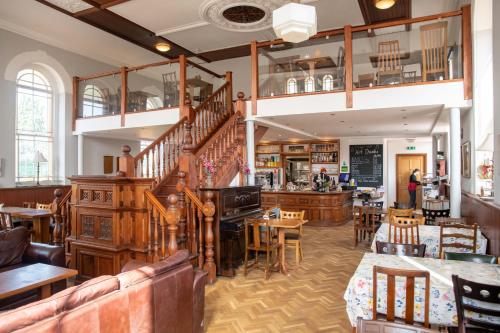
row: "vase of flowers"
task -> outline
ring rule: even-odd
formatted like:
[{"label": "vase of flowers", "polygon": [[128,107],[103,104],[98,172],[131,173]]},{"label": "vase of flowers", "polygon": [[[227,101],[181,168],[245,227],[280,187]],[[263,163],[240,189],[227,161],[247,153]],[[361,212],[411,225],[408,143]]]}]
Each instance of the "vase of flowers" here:
[{"label": "vase of flowers", "polygon": [[238,160],[240,168],[240,172],[244,175],[243,180],[243,186],[246,186],[250,184],[250,169],[248,163],[244,162],[241,158]]},{"label": "vase of flowers", "polygon": [[205,188],[209,188],[213,187],[213,178],[212,178],[216,171],[215,166],[213,161],[208,159],[206,157],[202,159],[202,167],[204,168],[205,176],[206,174],[205,181]]}]

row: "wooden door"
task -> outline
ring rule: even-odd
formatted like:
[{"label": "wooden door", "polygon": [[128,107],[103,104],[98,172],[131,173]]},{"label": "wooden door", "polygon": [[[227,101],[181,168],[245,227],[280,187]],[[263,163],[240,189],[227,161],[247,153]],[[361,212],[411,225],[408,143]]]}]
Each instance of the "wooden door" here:
[{"label": "wooden door", "polygon": [[[420,169],[420,173],[416,180],[421,181],[422,177],[426,172],[426,154],[396,154],[396,162],[397,198],[397,202],[404,203],[409,203],[409,195],[408,188],[409,178],[411,174],[414,169]],[[420,209],[422,204],[422,199],[421,186],[417,186],[417,208]]]}]

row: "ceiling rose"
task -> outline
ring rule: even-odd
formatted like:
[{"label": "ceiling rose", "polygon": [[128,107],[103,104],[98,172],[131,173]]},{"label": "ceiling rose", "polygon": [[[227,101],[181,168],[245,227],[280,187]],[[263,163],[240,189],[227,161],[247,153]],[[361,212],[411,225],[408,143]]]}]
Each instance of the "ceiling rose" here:
[{"label": "ceiling rose", "polygon": [[206,0],[200,7],[199,13],[202,19],[222,29],[230,31],[247,32],[264,30],[272,27],[272,12],[289,1],[285,0],[244,0],[240,1],[230,0]]}]

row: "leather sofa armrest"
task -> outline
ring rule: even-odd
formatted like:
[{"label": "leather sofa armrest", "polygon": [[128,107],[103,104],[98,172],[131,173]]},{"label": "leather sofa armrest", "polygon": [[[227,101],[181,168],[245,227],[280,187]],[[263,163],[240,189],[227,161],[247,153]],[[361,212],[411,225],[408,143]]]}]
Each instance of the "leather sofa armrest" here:
[{"label": "leather sofa armrest", "polygon": [[207,282],[207,278],[208,274],[200,269],[195,269],[194,273],[193,288],[193,332],[198,333],[204,332],[204,316],[205,294],[205,286]]},{"label": "leather sofa armrest", "polygon": [[65,267],[65,252],[63,247],[39,243],[31,243],[26,249],[23,256],[23,262],[29,264],[42,263],[56,266]]}]

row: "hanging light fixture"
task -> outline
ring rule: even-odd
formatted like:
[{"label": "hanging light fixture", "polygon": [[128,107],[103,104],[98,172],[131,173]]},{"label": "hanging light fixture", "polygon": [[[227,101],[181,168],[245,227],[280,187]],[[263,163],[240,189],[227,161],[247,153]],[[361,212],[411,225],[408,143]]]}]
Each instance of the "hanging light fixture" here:
[{"label": "hanging light fixture", "polygon": [[162,52],[168,52],[171,48],[170,44],[165,42],[158,42],[155,44],[155,48],[159,51]]},{"label": "hanging light fixture", "polygon": [[395,4],[396,0],[373,0],[374,4],[375,7],[379,9],[387,9],[391,7]]},{"label": "hanging light fixture", "polygon": [[313,6],[301,4],[297,2],[291,2],[273,11],[273,28],[277,36],[286,42],[297,43],[307,40],[317,32],[317,23],[316,8]]}]

